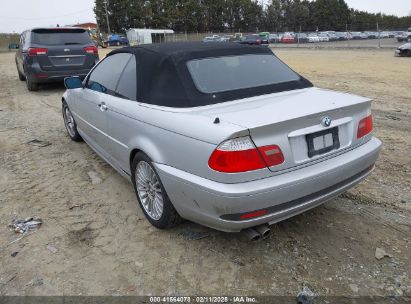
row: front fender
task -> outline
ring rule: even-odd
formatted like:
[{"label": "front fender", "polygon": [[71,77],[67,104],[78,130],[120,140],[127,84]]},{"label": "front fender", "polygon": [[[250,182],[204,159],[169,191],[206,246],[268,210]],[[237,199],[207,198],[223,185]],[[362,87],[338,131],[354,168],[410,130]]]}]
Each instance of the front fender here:
[{"label": "front fender", "polygon": [[62,98],[62,102],[65,101],[67,102],[68,100],[68,90],[67,90],[63,93]]}]

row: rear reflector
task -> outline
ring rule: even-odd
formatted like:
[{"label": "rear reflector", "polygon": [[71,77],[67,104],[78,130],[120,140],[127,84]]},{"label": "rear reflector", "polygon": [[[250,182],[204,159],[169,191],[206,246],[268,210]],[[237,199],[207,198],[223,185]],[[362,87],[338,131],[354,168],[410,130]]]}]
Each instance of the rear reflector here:
[{"label": "rear reflector", "polygon": [[46,48],[29,48],[28,50],[28,54],[29,56],[46,55],[48,53],[48,49]]},{"label": "rear reflector", "polygon": [[49,76],[46,74],[35,74],[35,77],[38,78],[46,78]]},{"label": "rear reflector", "polygon": [[256,148],[250,137],[246,136],[225,141],[216,148],[210,157],[208,164],[211,169],[221,172],[230,173],[236,173],[256,170],[280,164],[285,160],[279,147],[275,145],[260,147]]},{"label": "rear reflector", "polygon": [[358,127],[357,133],[357,137],[358,139],[363,137],[368,134],[373,130],[373,124],[372,115],[370,115],[360,121]]},{"label": "rear reflector", "polygon": [[261,210],[253,212],[250,213],[242,214],[240,217],[241,220],[249,219],[259,217],[264,215],[268,213],[268,211],[266,210]]},{"label": "rear reflector", "polygon": [[96,46],[86,46],[88,47],[84,47],[84,51],[87,53],[93,54],[97,54],[98,52],[98,50]]},{"label": "rear reflector", "polygon": [[266,146],[260,147],[258,148],[267,166],[270,167],[277,165],[278,165],[284,162],[284,157],[282,152],[280,148],[276,145],[268,145],[270,146]]}]

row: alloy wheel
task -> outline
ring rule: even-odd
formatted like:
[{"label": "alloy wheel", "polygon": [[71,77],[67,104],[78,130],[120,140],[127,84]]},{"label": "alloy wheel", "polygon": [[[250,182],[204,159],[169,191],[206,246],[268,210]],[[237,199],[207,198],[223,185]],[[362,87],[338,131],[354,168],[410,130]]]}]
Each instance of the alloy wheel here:
[{"label": "alloy wheel", "polygon": [[163,213],[163,195],[159,180],[156,174],[153,169],[148,163],[144,161],[140,161],[137,166],[135,175],[137,194],[144,209],[150,218],[156,221],[160,219]]},{"label": "alloy wheel", "polygon": [[69,133],[71,137],[75,137],[76,133],[75,128],[75,124],[74,119],[71,113],[71,112],[67,106],[65,106],[64,109],[64,120],[66,128]]}]

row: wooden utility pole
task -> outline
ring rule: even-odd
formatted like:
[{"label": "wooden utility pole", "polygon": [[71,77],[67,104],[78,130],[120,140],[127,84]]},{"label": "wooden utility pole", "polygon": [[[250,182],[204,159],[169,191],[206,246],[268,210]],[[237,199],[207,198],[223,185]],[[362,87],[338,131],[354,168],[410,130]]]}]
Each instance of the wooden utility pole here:
[{"label": "wooden utility pole", "polygon": [[108,0],[104,0],[105,10],[106,14],[106,18],[108,33],[109,35],[111,32],[109,22],[108,12],[107,5]]}]

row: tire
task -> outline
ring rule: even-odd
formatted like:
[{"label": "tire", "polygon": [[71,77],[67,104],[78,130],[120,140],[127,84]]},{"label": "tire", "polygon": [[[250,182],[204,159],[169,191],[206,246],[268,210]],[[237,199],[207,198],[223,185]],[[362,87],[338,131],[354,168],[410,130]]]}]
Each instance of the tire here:
[{"label": "tire", "polygon": [[77,128],[76,123],[66,102],[66,101],[63,100],[62,105],[62,113],[65,127],[67,132],[69,136],[73,141],[80,142],[83,140],[82,138],[78,132]]},{"label": "tire", "polygon": [[38,84],[36,83],[32,83],[34,82],[30,81],[29,77],[25,76],[25,77],[27,88],[30,91],[38,91]]},{"label": "tire", "polygon": [[25,81],[26,79],[26,78],[22,73],[21,75],[20,71],[18,71],[18,76],[20,81]]},{"label": "tire", "polygon": [[[178,225],[182,220],[172,204],[154,167],[150,158],[142,152],[138,152],[135,156],[132,162],[132,181],[138,202],[145,216],[150,223],[157,228],[162,229],[167,229]],[[161,212],[157,212],[154,201],[157,199],[157,207],[159,202],[158,198],[160,195],[162,199],[162,208]],[[150,170],[153,175],[147,174],[142,174],[142,170]],[[155,194],[151,196],[155,198],[150,199],[150,193],[150,192]],[[144,189],[146,183],[148,187]],[[145,191],[148,188],[152,190]],[[149,206],[151,203],[151,209]]]},{"label": "tire", "polygon": [[18,74],[18,76],[20,81],[25,81],[26,77],[25,78],[24,74],[21,73],[18,68],[17,62],[16,61],[16,66]]}]

